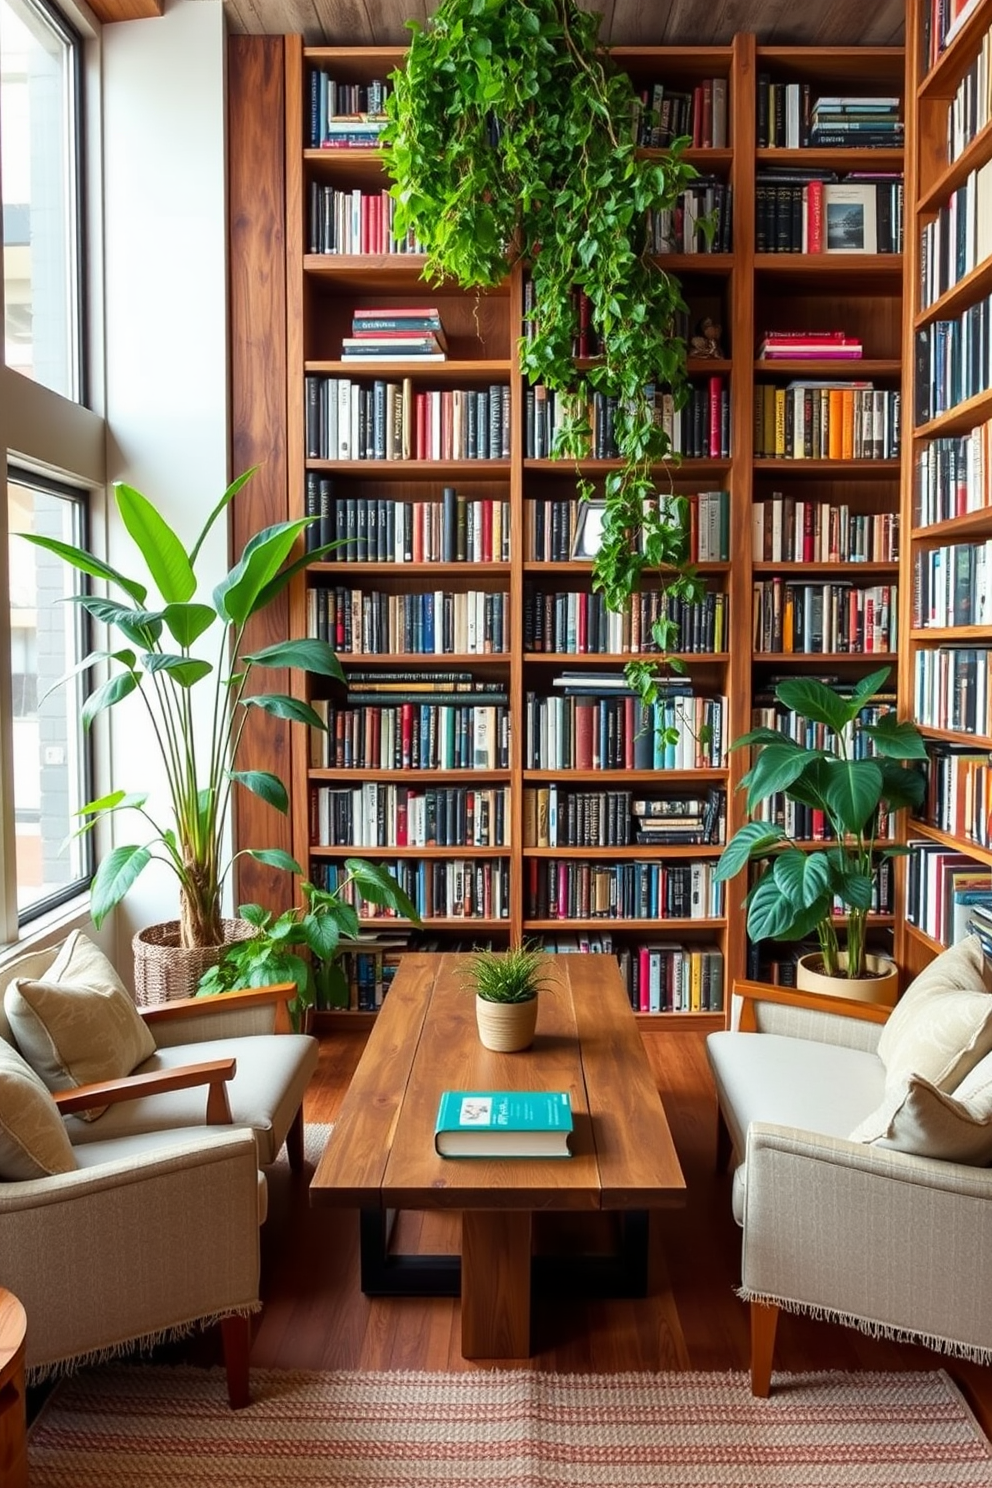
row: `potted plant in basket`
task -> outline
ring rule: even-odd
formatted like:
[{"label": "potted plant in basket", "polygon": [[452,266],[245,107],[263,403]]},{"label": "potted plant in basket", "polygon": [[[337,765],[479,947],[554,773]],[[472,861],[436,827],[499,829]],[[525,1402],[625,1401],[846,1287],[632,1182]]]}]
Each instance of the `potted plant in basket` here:
[{"label": "potted plant in basket", "polygon": [[[209,531],[255,472],[248,470],[227,487],[189,550],[146,497],[124,482],[114,486],[120,517],[144,564],[146,575],[133,578],[80,548],[37,534],[22,535],[87,575],[110,585],[113,598],[81,593],[76,601],[92,618],[121,636],[117,648],[92,650],[74,672],[109,666],[109,676],[92,690],[82,709],[83,727],[132,696],[144,705],[163,772],[171,813],[168,819],[152,815],[148,793],[116,789],[81,808],[82,834],[107,817],[130,811],[143,825],[141,840],[114,847],[99,864],[91,886],[91,914],[98,927],[154,859],[165,863],[178,879],[180,919],[135,936],[137,1001],[154,1000],[141,980],[150,962],[182,963],[170,987],[156,970],[157,996],[191,996],[208,965],[217,961],[228,937],[257,934],[258,920],[224,921],[221,906],[223,880],[241,852],[271,867],[301,874],[299,863],[282,849],[247,847],[225,862],[225,832],[233,790],[247,790],[284,814],[290,805],[284,783],[271,771],[236,768],[249,707],[314,728],[325,727],[314,708],[293,696],[249,692],[255,668],[293,668],[345,683],[338,657],[326,642],[313,638],[288,639],[252,652],[243,649],[247,622],[273,601],[298,571],[333,548],[333,543],[292,560],[291,553],[312,517],[275,524],[254,535],[208,599],[198,595],[197,560]],[[332,956],[340,930],[351,926],[353,910],[314,889],[308,912],[300,917],[300,935],[319,957]],[[361,890],[405,914],[412,907],[387,873],[363,863]],[[207,712],[193,712],[193,689],[209,692]],[[161,945],[167,947],[164,958],[153,955]]]},{"label": "potted plant in basket", "polygon": [[539,992],[549,984],[545,972],[547,957],[539,948],[519,943],[507,950],[481,949],[473,954],[467,972],[467,983],[475,995],[476,1017],[480,1040],[485,1047],[500,1052],[516,1052],[530,1047],[535,1035]]},{"label": "potted plant in basket", "polygon": [[[896,967],[866,950],[868,921],[880,860],[907,852],[906,848],[878,838],[880,813],[921,805],[926,783],[918,764],[927,758],[923,739],[912,722],[898,720],[893,709],[860,726],[872,743],[873,758],[854,758],[851,748],[852,728],[861,711],[873,704],[891,669],[886,668],[867,675],[843,695],[816,679],[800,678],[780,682],[773,693],[778,702],[826,730],[821,747],[809,748],[772,728],[757,728],[734,742],[733,748],[752,748],[752,766],[740,783],[751,814],[777,796],[822,811],[830,839],[814,851],[801,849],[781,824],[766,818],[749,820],[727,844],[716,868],[717,880],[729,880],[750,862],[762,864],[747,894],[747,930],[751,939],[800,940],[815,933],[820,952],[799,962],[799,985],[810,988],[816,972],[825,980],[812,989],[876,1001],[895,1001]],[[847,921],[843,945],[835,904],[840,903]]]}]

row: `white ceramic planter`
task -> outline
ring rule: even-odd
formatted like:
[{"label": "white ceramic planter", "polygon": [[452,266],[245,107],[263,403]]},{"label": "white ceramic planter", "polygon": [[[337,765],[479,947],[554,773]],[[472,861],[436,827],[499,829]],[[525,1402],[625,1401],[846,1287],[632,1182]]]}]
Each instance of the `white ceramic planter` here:
[{"label": "white ceramic planter", "polygon": [[[866,956],[866,963],[875,975],[861,979],[828,976],[812,968],[809,963],[819,963],[819,953],[812,953],[799,959],[797,970],[797,988],[801,990],[876,1003],[890,1007],[894,1006],[898,996],[898,971],[894,964],[886,958],[873,955]],[[841,953],[842,965],[846,960],[845,954]]]}]

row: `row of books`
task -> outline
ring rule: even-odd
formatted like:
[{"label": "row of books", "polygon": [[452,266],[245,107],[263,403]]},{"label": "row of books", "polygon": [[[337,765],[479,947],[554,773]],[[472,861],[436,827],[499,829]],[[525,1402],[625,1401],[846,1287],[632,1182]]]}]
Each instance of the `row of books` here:
[{"label": "row of books", "polygon": [[967,744],[957,745],[935,740],[929,747],[929,760],[927,768],[927,793],[922,811],[923,819],[938,829],[986,848],[992,845],[992,755]]},{"label": "row of books", "polygon": [[370,782],[357,787],[316,786],[311,794],[311,840],[320,846],[391,847],[433,847],[492,848],[509,846],[510,828],[506,787],[467,786],[449,787],[418,787]]},{"label": "row of books", "polygon": [[956,160],[992,118],[992,32],[986,32],[982,38],[979,52],[959,83],[954,97],[948,105],[947,126],[947,157],[949,162]]},{"label": "row of books", "polygon": [[730,253],[733,248],[733,190],[728,183],[709,176],[698,178],[678,195],[674,206],[648,212],[647,250],[656,255]]},{"label": "row of books", "polygon": [[988,647],[943,646],[928,647],[916,649],[914,660],[914,717],[920,725],[930,728],[988,736],[992,735],[992,652]]},{"label": "row of books", "polygon": [[636,1012],[662,1014],[684,1014],[698,1012],[722,1012],[724,1003],[724,978],[723,957],[720,949],[686,946],[675,943],[652,943],[627,953],[627,969],[621,952],[621,974],[625,979],[632,1006]]},{"label": "row of books", "polygon": [[981,0],[931,0],[922,7],[923,30],[922,51],[924,65],[928,71],[932,68],[941,54],[952,41],[981,2]]},{"label": "row of books", "polygon": [[840,179],[830,171],[769,167],[758,172],[755,179],[755,246],[758,253],[902,253],[904,194],[901,174],[853,172]]},{"label": "row of books", "polygon": [[936,217],[923,225],[920,232],[920,306],[925,309],[992,255],[992,161],[971,171],[965,181],[937,211]]},{"label": "row of books", "polygon": [[[773,729],[807,749],[833,750],[836,745],[836,734],[824,724],[807,718],[803,715],[759,694],[752,709],[752,728],[764,727]],[[848,758],[856,760],[874,757],[876,753],[873,740],[864,729],[877,723],[882,716],[896,706],[895,692],[881,695],[886,700],[866,706],[844,730],[842,735],[843,747]],[[826,679],[832,690],[842,697],[851,695],[850,685],[845,686],[836,676]]]},{"label": "row of books", "polygon": [[[422,920],[509,919],[510,883],[509,865],[506,860],[400,858],[382,863],[412,901]],[[361,921],[396,920],[395,912],[365,899],[353,882],[346,882],[348,875],[342,864],[314,862],[311,868],[312,879],[316,886],[340,894],[343,901],[354,905]]]},{"label": "row of books", "polygon": [[936,321],[916,331],[915,416],[917,424],[925,423],[992,386],[992,296],[985,296],[973,304],[956,319]]},{"label": "row of books", "polygon": [[974,905],[992,906],[992,873],[987,865],[981,865],[963,854],[929,841],[917,840],[909,843],[910,853],[906,869],[906,920],[943,945],[953,945],[968,936]]},{"label": "row of books", "polygon": [[[704,384],[691,384],[685,406],[677,407],[674,395],[666,390],[653,392],[655,420],[667,436],[672,451],[691,458],[730,458],[730,410],[729,391],[723,377],[713,376]],[[576,408],[574,395],[557,393],[543,384],[535,384],[525,389],[525,457],[531,459],[557,458],[559,436]],[[619,400],[596,392],[584,411],[589,432],[584,444],[586,458],[615,459],[618,455],[614,427]]]},{"label": "row of books", "polygon": [[724,762],[726,698],[693,696],[690,684],[678,684],[687,690],[666,689],[676,694],[656,703],[643,704],[633,695],[595,695],[593,679],[578,678],[572,695],[526,693],[523,726],[525,768],[562,770],[619,769],[657,770],[720,767]]},{"label": "row of books", "polygon": [[639,795],[631,791],[594,791],[562,789],[554,782],[546,786],[525,789],[523,801],[524,847],[555,848],[560,846],[599,847],[649,843],[673,845],[707,845],[724,841],[726,826],[726,791],[712,789],[705,796],[669,797]]},{"label": "row of books", "polygon": [[330,643],[339,654],[498,655],[509,651],[509,592],[432,590],[398,594],[317,585],[307,590],[307,634]]},{"label": "row of books", "polygon": [[317,994],[315,1007],[319,1011],[342,1009],[373,1012],[380,1008],[397,972],[401,958],[412,946],[413,936],[409,933],[396,936],[379,936],[364,934],[355,948],[347,948],[339,952],[334,963],[341,976],[329,984],[326,991],[322,990],[322,978],[318,969],[315,975]]},{"label": "row of books", "polygon": [[361,460],[477,460],[510,459],[510,386],[495,384],[482,388],[415,391],[410,378],[395,381],[377,380],[370,385],[343,378],[307,373],[306,380],[306,458],[346,461]]},{"label": "row of books", "polygon": [[992,419],[961,436],[932,439],[922,444],[916,456],[914,488],[914,523],[920,526],[941,522],[992,506]]},{"label": "row of books", "polygon": [[640,147],[655,148],[669,146],[676,138],[687,138],[695,148],[725,148],[728,143],[728,78],[716,76],[702,79],[689,90],[674,89],[663,81],[656,81],[637,90],[637,105],[634,117],[634,140]]},{"label": "row of books", "polygon": [[753,588],[752,635],[754,651],[762,653],[839,654],[875,654],[895,651],[897,643],[897,585],[858,586],[848,581],[814,582],[789,582],[777,577],[755,582]]},{"label": "row of books", "polygon": [[309,253],[317,255],[372,255],[423,254],[424,248],[411,229],[402,239],[395,236],[394,223],[397,203],[387,189],[369,193],[358,188],[344,190],[312,180],[309,190],[308,234],[307,247]]},{"label": "row of books", "polygon": [[[686,533],[686,557],[690,563],[729,561],[729,530],[730,500],[728,491],[708,491],[658,497],[667,520],[684,525]],[[583,555],[573,553],[578,518],[583,508],[573,500],[529,499],[524,502],[524,552],[529,561],[566,562],[574,556],[592,556],[589,544],[584,544]],[[584,535],[588,535],[588,526],[584,523]]]},{"label": "row of books", "polygon": [[310,763],[313,768],[353,769],[458,770],[509,768],[509,711],[505,702],[496,703],[474,700],[487,695],[478,693],[464,702],[440,702],[350,703],[344,707],[319,699],[312,704],[325,724],[325,729],[311,729]]},{"label": "row of books", "polygon": [[992,617],[992,538],[984,542],[953,544],[915,552],[912,603],[912,624],[914,628],[979,625],[988,625]]},{"label": "row of books", "polygon": [[680,653],[707,654],[727,650],[729,635],[729,597],[725,592],[708,591],[700,601],[687,602],[658,590],[643,590],[631,597],[622,613],[609,611],[602,593],[576,592],[550,592],[532,588],[524,594],[524,651],[531,653],[582,654],[610,653],[618,654],[659,652],[660,648],[652,627],[661,619],[670,619],[677,627],[674,639],[664,649]]},{"label": "row of books", "polygon": [[846,563],[869,562],[895,562],[898,557],[898,512],[855,512],[846,504],[835,505],[823,500],[804,500],[776,493],[770,498],[757,501],[752,506],[752,554],[754,561]]},{"label": "row of books", "polygon": [[897,390],[875,388],[870,381],[827,381],[813,379],[791,381],[784,389],[771,384],[756,384],[754,391],[754,453],[756,458],[804,459],[898,459],[901,437],[901,393]]},{"label": "row of books", "polygon": [[510,558],[510,502],[492,497],[471,498],[451,487],[445,487],[440,500],[399,501],[390,498],[336,495],[334,480],[309,470],[306,477],[305,514],[321,518],[307,529],[306,544],[308,552],[331,541],[341,546],[325,560],[340,563],[469,563],[508,562]]},{"label": "row of books", "polygon": [[841,146],[876,147],[902,145],[904,129],[900,117],[900,101],[898,97],[874,95],[826,95],[813,98],[813,83],[776,81],[767,73],[759,73],[757,83],[756,116],[756,143],[758,148],[789,148]]},{"label": "row of books", "polygon": [[[836,840],[826,813],[822,808],[789,799],[780,791],[758,803],[751,815],[752,819],[773,823],[781,827],[793,841],[814,842],[830,842]],[[876,841],[893,840],[895,835],[895,820],[884,807],[879,811],[874,833]],[[882,895],[877,912],[891,912],[892,904]]]},{"label": "row of books", "polygon": [[724,885],[714,880],[715,864],[710,860],[667,862],[640,859],[609,863],[530,858],[524,864],[524,917],[537,919],[688,920],[721,918],[724,911]]},{"label": "row of books", "polygon": [[358,83],[335,79],[323,69],[312,67],[309,74],[307,136],[309,148],[374,148],[387,121],[383,111],[391,89],[386,79],[375,79]]},{"label": "row of books", "polygon": [[767,330],[758,348],[758,358],[765,360],[859,360],[863,354],[863,347],[860,340],[840,330],[827,331],[791,329],[791,330]]}]

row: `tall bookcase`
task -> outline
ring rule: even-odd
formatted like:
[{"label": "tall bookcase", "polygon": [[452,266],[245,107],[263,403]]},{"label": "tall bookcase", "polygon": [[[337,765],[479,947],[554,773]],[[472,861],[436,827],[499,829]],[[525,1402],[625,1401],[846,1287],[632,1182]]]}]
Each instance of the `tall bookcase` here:
[{"label": "tall bookcase", "polygon": [[[507,595],[504,649],[498,654],[341,656],[348,670],[458,671],[506,693],[510,742],[508,759],[489,768],[429,770],[313,764],[301,730],[293,746],[293,836],[295,853],[313,877],[353,853],[392,863],[422,860],[496,864],[509,889],[505,915],[437,915],[426,926],[440,940],[610,934],[615,950],[671,942],[721,951],[724,989],[748,968],[741,883],[728,885],[720,912],[680,918],[619,918],[545,913],[533,890],[552,862],[566,876],[582,865],[713,863],[721,848],[693,846],[542,847],[525,840],[525,793],[557,785],[558,791],[627,792],[675,797],[724,790],[728,835],[744,818],[737,785],[747,765],[740,752],[677,770],[559,766],[527,758],[528,700],[549,695],[560,673],[619,672],[632,653],[535,651],[527,640],[535,595],[591,592],[591,562],[536,556],[532,502],[575,503],[574,467],[527,453],[524,385],[516,347],[525,316],[525,270],[517,267],[498,290],[484,296],[422,282],[418,254],[309,254],[307,213],[314,184],[372,193],[386,184],[376,151],[311,149],[302,144],[311,69],[323,68],[343,82],[384,78],[402,60],[399,49],[303,48],[298,38],[286,38],[287,467],[291,507],[303,512],[309,476],[332,481],[335,501],[440,502],[448,485],[468,499],[508,504],[509,552],[484,563],[338,562],[313,564],[294,591],[290,624],[297,635],[313,624],[314,590],[325,584],[390,595],[485,590]],[[689,92],[705,78],[726,81],[727,144],[688,153],[701,174],[732,190],[733,231],[730,252],[661,253],[657,263],[679,277],[693,321],[706,315],[723,325],[723,358],[688,361],[691,382],[718,379],[729,403],[730,453],[659,471],[659,486],[685,494],[728,491],[726,556],[698,564],[706,590],[725,594],[730,616],[728,644],[719,652],[683,655],[695,695],[723,699],[724,744],[750,727],[753,707],[776,676],[826,671],[852,680],[880,662],[876,655],[775,653],[752,646],[754,584],[772,576],[837,579],[838,563],[773,563],[753,550],[753,504],[780,492],[803,501],[843,502],[860,515],[898,511],[899,461],[755,457],[755,386],[799,378],[838,379],[846,364],[756,361],[757,340],[766,329],[846,329],[865,344],[856,374],[889,391],[901,386],[902,262],[898,255],[756,253],[756,174],[764,168],[824,165],[837,172],[902,170],[902,151],[757,149],[756,126],[758,74],[841,92],[902,92],[903,50],[762,48],[747,34],[724,48],[619,48],[613,55],[644,90],[658,80]],[[446,462],[409,459],[330,460],[307,455],[307,378],[410,379],[412,390],[510,387],[508,458]],[[497,848],[379,848],[322,845],[315,840],[315,792],[359,787],[430,787],[504,791],[508,843]],[[441,311],[450,351],[444,363],[355,369],[339,359],[355,308],[435,304]],[[652,1027],[675,1028],[722,1025],[723,1011],[650,1016]],[[843,563],[845,581],[896,582],[896,564]],[[601,482],[609,462],[590,459],[582,472]],[[891,937],[892,915],[878,916],[877,931]]]},{"label": "tall bookcase", "polygon": [[[931,892],[941,884],[932,871],[943,854],[956,854],[958,867],[986,875],[992,863],[987,769],[992,740],[988,682],[992,652],[992,614],[975,587],[974,550],[992,539],[988,429],[983,461],[964,478],[953,442],[969,437],[980,446],[982,429],[992,417],[989,339],[992,320],[992,246],[987,225],[992,217],[992,127],[987,90],[992,12],[990,0],[943,10],[927,0],[907,0],[907,105],[912,111],[907,168],[907,302],[902,349],[913,391],[906,399],[913,423],[903,456],[902,509],[906,540],[903,624],[908,640],[902,659],[901,690],[906,713],[915,717],[930,745],[931,788],[925,818],[909,823],[908,840],[918,843],[916,873],[925,877],[931,861]],[[922,925],[919,876],[906,884],[907,921],[900,926],[899,959],[910,972],[920,970],[943,947],[950,925],[938,940],[932,916]],[[933,362],[948,344],[952,375],[940,392]],[[941,594],[934,594],[934,566],[950,565],[951,581]],[[955,18],[948,40],[933,34]],[[969,345],[952,347],[963,331]]]}]

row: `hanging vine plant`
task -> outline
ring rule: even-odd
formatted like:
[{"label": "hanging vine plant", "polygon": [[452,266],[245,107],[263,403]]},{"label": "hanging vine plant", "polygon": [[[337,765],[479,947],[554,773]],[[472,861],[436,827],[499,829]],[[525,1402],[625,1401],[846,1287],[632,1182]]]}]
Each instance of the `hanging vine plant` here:
[{"label": "hanging vine plant", "polygon": [[[648,213],[669,209],[696,172],[683,157],[683,140],[661,155],[638,150],[635,137],[640,104],[629,77],[614,66],[598,39],[599,17],[580,10],[572,0],[443,0],[425,27],[414,21],[405,69],[394,74],[385,135],[398,235],[412,229],[426,249],[426,278],[455,280],[463,287],[487,288],[501,283],[515,262],[523,260],[533,280],[536,312],[519,346],[523,375],[565,397],[567,415],[552,452],[558,457],[587,458],[590,447],[589,405],[594,392],[615,400],[614,433],[620,464],[605,475],[603,538],[592,572],[610,610],[622,611],[646,567],[665,569],[664,586],[675,598],[697,599],[701,587],[687,561],[687,503],[669,492],[659,501],[656,467],[671,456],[670,441],[655,417],[654,388],[667,388],[680,408],[688,398],[684,341],[674,330],[677,313],[685,309],[678,281],[656,264],[648,248]],[[602,355],[577,365],[573,353],[578,328],[576,290],[586,293]],[[650,696],[653,668],[634,665],[627,670],[643,695]],[[674,624],[661,621],[654,635],[663,652],[672,645]],[[594,494],[591,481],[578,480],[582,497]]]}]

